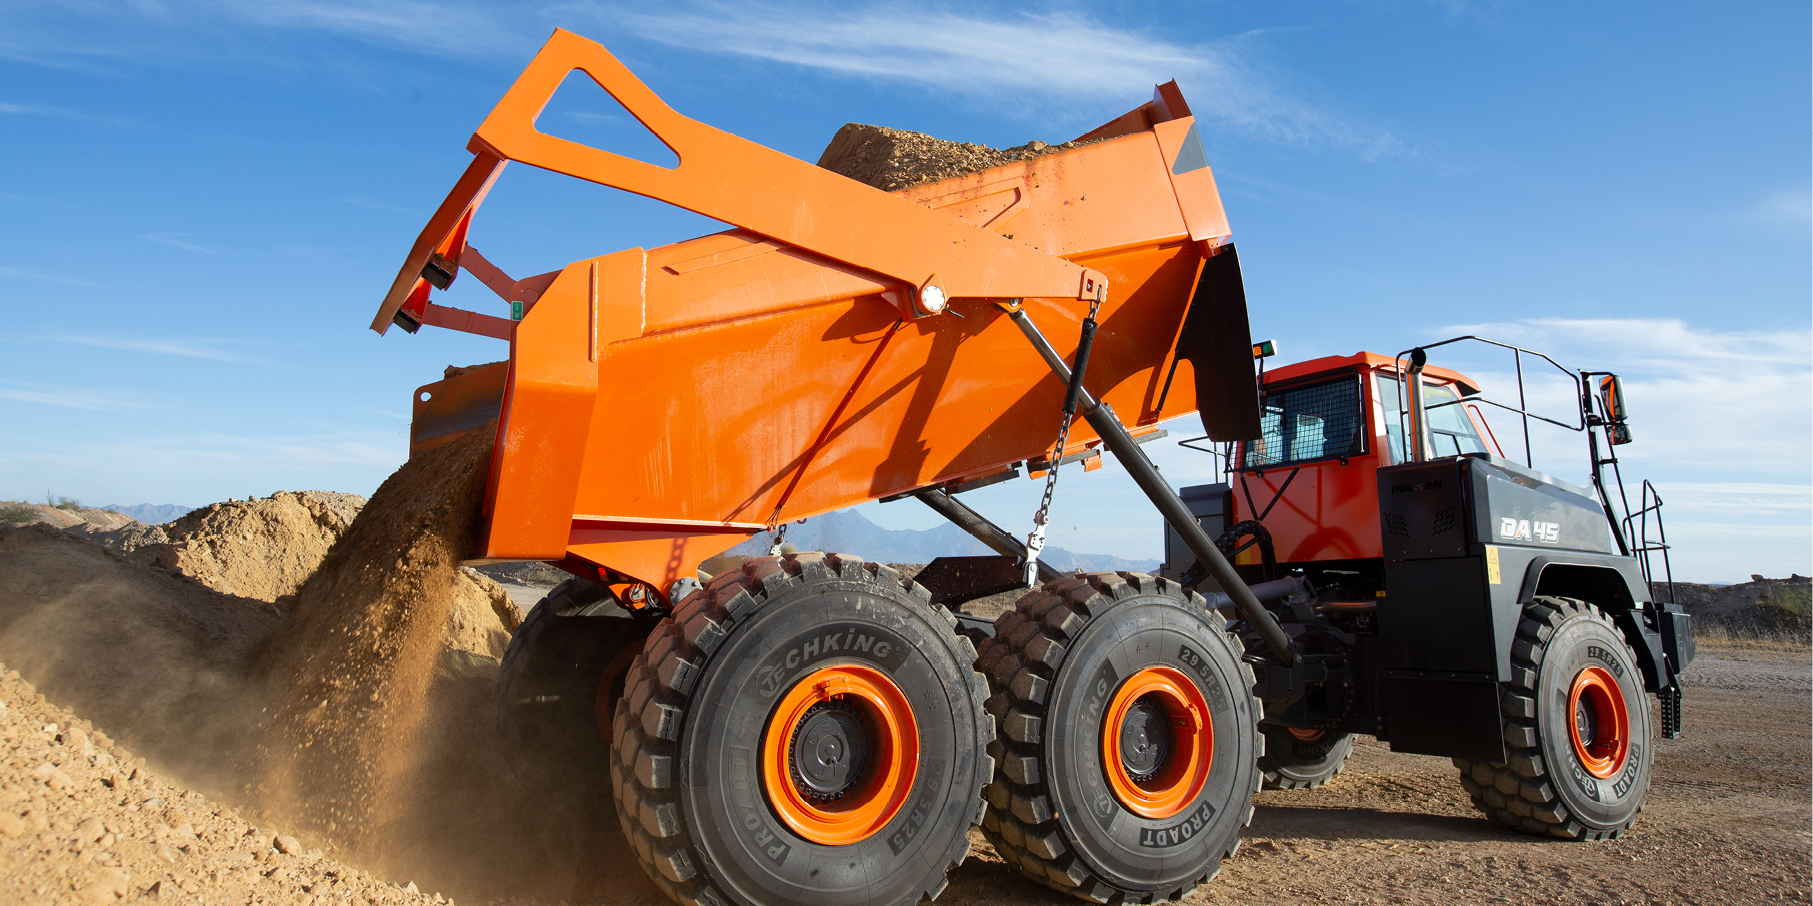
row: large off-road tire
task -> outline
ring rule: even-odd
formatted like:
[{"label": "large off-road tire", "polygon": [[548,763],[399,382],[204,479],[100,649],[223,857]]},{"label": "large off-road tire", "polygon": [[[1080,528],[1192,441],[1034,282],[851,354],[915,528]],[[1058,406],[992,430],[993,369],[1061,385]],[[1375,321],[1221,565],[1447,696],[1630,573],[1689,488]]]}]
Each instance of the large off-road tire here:
[{"label": "large off-road tire", "polygon": [[624,833],[654,881],[683,903],[909,906],[943,891],[947,873],[968,854],[968,829],[981,819],[981,787],[993,773],[987,749],[994,723],[983,708],[987,684],[973,669],[975,653],[948,610],[930,605],[930,592],[882,565],[836,554],[802,553],[757,559],[719,575],[680,604],[672,619],[660,623],[632,664],[629,690],[619,704],[611,774]]},{"label": "large off-road tire", "polygon": [[1512,681],[1504,685],[1501,696],[1508,764],[1475,763],[1454,758],[1464,786],[1478,809],[1512,827],[1532,833],[1577,840],[1614,839],[1630,827],[1643,807],[1653,756],[1650,714],[1635,656],[1614,623],[1592,604],[1567,598],[1537,597],[1526,604],[1512,652]]},{"label": "large off-road tire", "polygon": [[596,583],[573,577],[555,588],[533,608],[514,634],[500,666],[494,714],[506,759],[517,780],[529,789],[560,790],[560,803],[575,803],[595,817],[610,817],[609,789],[599,781],[609,773],[609,726],[631,657],[639,650],[654,622],[623,610],[609,591]]},{"label": "large off-road tire", "polygon": [[994,691],[988,705],[1001,731],[993,747],[998,776],[988,788],[984,832],[1000,854],[1028,876],[1058,890],[1098,902],[1144,903],[1180,897],[1213,877],[1239,844],[1241,828],[1251,820],[1262,744],[1257,728],[1263,705],[1252,695],[1254,678],[1240,641],[1202,600],[1173,581],[1143,574],[1103,572],[1059,579],[1030,592],[996,622],[996,633],[978,660]]},{"label": "large off-road tire", "polygon": [[1265,740],[1265,753],[1259,760],[1264,788],[1278,790],[1309,789],[1323,785],[1341,772],[1353,746],[1353,734],[1322,731],[1309,732],[1264,723],[1260,728]]}]

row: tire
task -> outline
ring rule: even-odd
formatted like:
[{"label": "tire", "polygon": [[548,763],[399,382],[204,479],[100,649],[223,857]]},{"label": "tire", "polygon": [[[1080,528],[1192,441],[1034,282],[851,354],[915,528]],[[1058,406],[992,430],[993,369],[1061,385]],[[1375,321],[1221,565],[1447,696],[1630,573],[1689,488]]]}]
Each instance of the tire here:
[{"label": "tire", "polygon": [[592,582],[574,577],[557,586],[533,608],[513,635],[499,671],[495,717],[506,760],[517,781],[527,789],[561,790],[561,802],[575,802],[597,819],[611,815],[608,788],[598,780],[608,774],[609,754],[608,721],[621,694],[630,658],[639,651],[652,623],[623,610],[608,590]]},{"label": "tire", "polygon": [[[1475,807],[1498,821],[1525,832],[1574,840],[1615,839],[1632,826],[1644,805],[1653,757],[1650,713],[1635,656],[1614,623],[1593,604],[1567,598],[1537,597],[1526,604],[1512,652],[1512,682],[1503,685],[1502,703],[1508,764],[1489,764],[1453,759]],[[1587,733],[1573,729],[1581,713],[1592,715]],[[1623,716],[1623,734],[1607,729]]]},{"label": "tire", "polygon": [[[979,661],[994,691],[988,706],[1002,732],[990,751],[996,757],[997,778],[986,790],[985,834],[1002,856],[1029,877],[1062,892],[1098,902],[1144,903],[1178,898],[1217,875],[1221,861],[1235,853],[1261,779],[1256,761],[1264,746],[1256,728],[1263,706],[1251,693],[1255,681],[1238,638],[1226,630],[1224,619],[1174,581],[1142,574],[1103,572],[1058,579],[1022,597],[1015,609],[1001,615]],[[1165,730],[1193,706],[1209,717],[1192,731]],[[1111,746],[1123,753],[1110,774]],[[1118,714],[1119,733],[1106,733]],[[1176,684],[1166,690],[1149,684],[1162,681]],[[1143,753],[1166,752],[1148,760]]]},{"label": "tire", "polygon": [[1353,734],[1318,731],[1313,737],[1306,739],[1292,728],[1266,724],[1259,728],[1265,740],[1265,753],[1258,762],[1263,778],[1263,788],[1277,790],[1311,789],[1324,785],[1341,772],[1353,746]]},{"label": "tire", "polygon": [[[983,707],[987,684],[973,669],[975,653],[948,610],[930,605],[930,592],[885,566],[838,554],[803,553],[757,559],[719,575],[659,624],[631,666],[630,687],[618,706],[611,775],[623,831],[650,877],[682,903],[909,906],[943,891],[947,873],[967,856],[968,830],[982,817],[981,789],[994,770],[987,752],[994,724]],[[845,759],[809,763],[814,739],[820,759],[834,736]],[[826,688],[843,683],[869,683],[861,693],[827,695]],[[916,729],[889,734],[909,719]]]}]

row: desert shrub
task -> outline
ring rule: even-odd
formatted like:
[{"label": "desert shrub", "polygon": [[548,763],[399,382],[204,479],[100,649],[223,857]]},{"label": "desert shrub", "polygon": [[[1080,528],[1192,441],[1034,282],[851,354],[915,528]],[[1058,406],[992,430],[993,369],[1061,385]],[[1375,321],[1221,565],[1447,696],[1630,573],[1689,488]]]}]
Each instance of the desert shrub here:
[{"label": "desert shrub", "polygon": [[38,511],[28,504],[16,501],[5,501],[0,503],[0,523],[7,524],[27,524],[38,520]]},{"label": "desert shrub", "polygon": [[76,511],[82,508],[80,501],[68,497],[53,495],[47,492],[46,497],[46,505],[63,511]]}]

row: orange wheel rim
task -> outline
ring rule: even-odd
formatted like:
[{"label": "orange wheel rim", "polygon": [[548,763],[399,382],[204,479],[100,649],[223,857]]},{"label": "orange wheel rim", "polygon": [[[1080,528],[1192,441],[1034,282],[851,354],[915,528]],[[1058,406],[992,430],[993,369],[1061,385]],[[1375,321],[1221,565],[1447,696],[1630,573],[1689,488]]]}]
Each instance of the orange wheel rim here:
[{"label": "orange wheel rim", "polygon": [[1213,727],[1208,707],[1198,688],[1180,671],[1163,665],[1143,669],[1121,684],[1111,701],[1102,731],[1103,767],[1115,796],[1126,809],[1145,818],[1160,819],[1179,814],[1192,803],[1206,782],[1213,757]]},{"label": "orange wheel rim", "polygon": [[906,697],[886,675],[870,667],[850,664],[820,668],[797,682],[783,696],[768,721],[763,740],[762,769],[767,800],[782,820],[804,839],[827,845],[850,845],[866,839],[887,825],[903,807],[917,774],[919,743],[916,722]]},{"label": "orange wheel rim", "polygon": [[1575,754],[1587,772],[1597,778],[1608,779],[1618,774],[1623,767],[1629,751],[1629,718],[1623,696],[1611,674],[1598,666],[1588,666],[1575,677],[1569,697],[1570,737]]},{"label": "orange wheel rim", "polygon": [[1312,742],[1318,740],[1324,735],[1325,731],[1321,730],[1309,730],[1291,727],[1287,731],[1296,739],[1303,742]]}]

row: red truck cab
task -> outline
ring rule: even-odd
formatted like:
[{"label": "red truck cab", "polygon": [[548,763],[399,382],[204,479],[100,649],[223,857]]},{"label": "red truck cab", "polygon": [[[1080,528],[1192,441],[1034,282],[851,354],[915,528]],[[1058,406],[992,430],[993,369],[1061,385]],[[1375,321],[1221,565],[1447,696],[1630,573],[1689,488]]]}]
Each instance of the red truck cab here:
[{"label": "red truck cab", "polygon": [[[1185,490],[1185,496],[1218,515],[1223,529],[1259,522],[1265,532],[1246,530],[1234,563],[1250,582],[1272,577],[1266,573],[1299,568],[1357,598],[1368,599],[1378,592],[1383,551],[1376,470],[1408,460],[1403,441],[1407,400],[1400,386],[1398,363],[1390,356],[1362,352],[1353,355],[1319,358],[1266,371],[1263,384],[1262,433],[1258,439],[1233,445],[1226,485]],[[1477,404],[1439,405],[1477,395],[1478,384],[1458,372],[1431,367],[1424,371],[1426,403],[1429,407],[1433,457],[1485,452],[1502,456]],[[1257,534],[1268,536],[1276,567],[1267,571]]]}]

